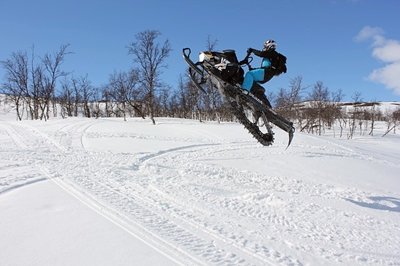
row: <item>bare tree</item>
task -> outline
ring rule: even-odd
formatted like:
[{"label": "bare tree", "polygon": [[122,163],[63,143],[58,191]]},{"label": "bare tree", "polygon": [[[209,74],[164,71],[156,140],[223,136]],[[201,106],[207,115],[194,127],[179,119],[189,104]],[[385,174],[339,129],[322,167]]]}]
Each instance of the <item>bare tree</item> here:
[{"label": "bare tree", "polygon": [[86,76],[82,77],[78,80],[77,81],[78,89],[80,92],[81,97],[82,101],[83,112],[84,116],[90,118],[91,116],[91,110],[89,105],[94,95],[94,89],[88,79],[88,78],[87,74]]},{"label": "bare tree", "polygon": [[381,136],[383,137],[387,135],[387,134],[393,130],[395,134],[396,132],[396,128],[400,123],[400,108],[399,108],[393,112],[392,113],[387,115],[387,131]]},{"label": "bare tree", "polygon": [[173,97],[176,99],[176,105],[177,105],[176,109],[180,109],[181,114],[178,113],[178,115],[183,117],[184,118],[188,118],[188,114],[190,113],[191,107],[189,106],[190,102],[189,100],[189,96],[187,92],[187,87],[185,84],[185,82],[182,76],[180,76],[178,87],[178,90],[177,97]]},{"label": "bare tree", "polygon": [[288,105],[289,105],[288,100],[288,93],[286,89],[282,88],[280,88],[275,98],[275,105],[277,110],[279,110],[279,112],[284,114],[286,110]]},{"label": "bare tree", "polygon": [[62,76],[67,75],[60,68],[66,54],[68,45],[63,45],[58,52],[53,55],[48,54],[37,64],[33,46],[32,50],[32,56],[30,61],[26,52],[21,52],[13,53],[9,59],[5,61],[0,62],[6,70],[6,82],[4,86],[5,93],[12,97],[16,106],[18,119],[22,119],[20,111],[20,106],[26,106],[28,114],[31,119],[43,119],[47,120],[49,117],[49,106],[51,101],[53,102],[53,113],[56,114],[55,101],[52,101],[55,97],[55,90],[57,79]]},{"label": "bare tree", "polygon": [[67,116],[71,117],[73,114],[74,101],[73,98],[73,91],[70,83],[69,80],[65,79],[62,83],[59,97],[58,97],[61,108],[61,114],[64,119]]},{"label": "bare tree", "polygon": [[102,101],[104,104],[104,108],[105,116],[107,117],[111,117],[114,113],[115,104],[113,100],[113,97],[111,89],[108,85],[107,85],[103,87],[101,91],[102,97]]},{"label": "bare tree", "polygon": [[361,100],[362,102],[361,93],[359,92],[355,92],[352,97],[354,104],[354,108],[349,118],[349,132],[348,139],[352,139],[354,135],[357,125],[357,121],[359,121],[362,114],[359,107]]},{"label": "bare tree", "polygon": [[[49,116],[49,105],[51,100],[55,98],[55,89],[58,78],[62,77],[67,75],[67,73],[61,70],[61,65],[65,59],[65,55],[69,54],[68,50],[69,44],[60,46],[59,51],[53,54],[46,54],[43,59],[43,65],[45,70],[47,74],[44,78],[44,84],[42,94],[44,104],[45,112],[42,113],[42,117],[48,120]],[[54,105],[53,106],[53,113],[55,116],[57,112],[56,109],[55,101],[53,101]]]},{"label": "bare tree", "polygon": [[[340,103],[341,103],[344,97],[343,91],[340,89],[337,91],[332,93],[332,103],[335,110],[335,118],[338,122],[339,121],[340,132],[339,137],[342,137],[343,133],[343,130],[346,125],[346,120],[341,109]],[[334,134],[335,136],[335,132],[334,130]]]},{"label": "bare tree", "polygon": [[82,95],[79,84],[78,83],[78,79],[74,78],[71,79],[73,91],[75,96],[74,99],[74,116],[77,117],[78,117],[80,106],[81,101],[82,103]]},{"label": "bare tree", "polygon": [[3,85],[2,92],[6,94],[8,98],[12,100],[15,105],[18,120],[22,120],[22,112],[21,107],[23,107],[23,101],[28,91],[28,57],[26,52],[17,52],[12,54],[10,58],[4,61],[0,61],[6,71],[6,81]]},{"label": "bare tree", "polygon": [[154,105],[156,89],[161,87],[162,85],[160,78],[162,71],[162,69],[166,67],[165,61],[171,50],[170,42],[167,40],[161,45],[155,41],[162,34],[158,31],[152,30],[147,30],[136,34],[136,41],[131,43],[128,47],[130,53],[134,58],[134,62],[138,64],[139,76],[146,93],[146,101],[151,120],[155,125],[154,114]]},{"label": "bare tree", "polygon": [[170,115],[171,108],[170,99],[171,95],[171,91],[172,91],[170,87],[163,87],[157,95],[156,106],[155,104],[156,110],[156,114],[157,112],[158,116],[166,117]]},{"label": "bare tree", "polygon": [[137,89],[138,81],[138,75],[137,71],[133,70],[129,72],[119,72],[114,74],[110,76],[107,92],[111,96],[112,100],[118,104],[117,107],[118,111],[122,113],[125,121],[126,121],[126,115],[129,110],[127,108],[132,108],[143,118],[144,118],[143,114],[141,110],[141,101],[139,100],[140,94],[139,90]]},{"label": "bare tree", "polygon": [[79,115],[80,111],[82,111],[83,116],[90,118],[91,116],[91,111],[90,104],[94,98],[95,90],[91,84],[90,80],[89,80],[87,75],[77,78],[72,77],[70,84],[67,85],[71,87],[69,89],[73,95],[71,98],[73,108],[72,112],[74,113],[72,115],[76,117]]},{"label": "bare tree", "polygon": [[146,118],[142,109],[144,96],[143,93],[138,86],[140,85],[139,82],[139,71],[136,69],[131,69],[127,74],[126,72],[125,86],[127,87],[126,102],[129,106],[131,108],[135,111],[135,113],[144,119]]},{"label": "bare tree", "polygon": [[330,120],[331,116],[327,117],[328,113],[329,112],[325,112],[329,98],[329,91],[327,87],[323,85],[322,81],[318,81],[314,86],[309,96],[311,101],[312,108],[316,111],[317,115],[317,126],[319,131],[319,135],[321,135],[323,128],[325,120],[326,121],[330,122]]},{"label": "bare tree", "polygon": [[302,98],[301,93],[306,89],[302,84],[302,76],[298,76],[290,80],[289,90],[281,88],[275,98],[275,103],[277,111],[286,117],[299,120],[298,121],[300,128],[302,125],[302,117],[300,114],[299,102],[300,102]]},{"label": "bare tree", "polygon": [[125,122],[126,120],[127,107],[128,91],[128,87],[126,84],[126,73],[121,72],[119,73],[114,73],[110,78],[109,87],[110,85],[110,90],[109,90],[112,98],[117,104],[117,113],[122,113]]},{"label": "bare tree", "polygon": [[369,135],[373,136],[373,135],[374,130],[375,122],[379,114],[379,112],[378,108],[375,107],[380,104],[375,101],[370,103],[370,110],[371,111],[367,112],[368,116],[367,119],[371,121],[371,125]]}]

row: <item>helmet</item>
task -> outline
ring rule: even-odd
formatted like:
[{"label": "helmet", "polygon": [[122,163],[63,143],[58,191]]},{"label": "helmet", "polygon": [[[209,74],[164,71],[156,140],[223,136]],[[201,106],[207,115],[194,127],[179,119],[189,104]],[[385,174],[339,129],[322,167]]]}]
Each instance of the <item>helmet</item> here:
[{"label": "helmet", "polygon": [[268,40],[264,42],[264,50],[276,49],[276,44],[274,40]]}]

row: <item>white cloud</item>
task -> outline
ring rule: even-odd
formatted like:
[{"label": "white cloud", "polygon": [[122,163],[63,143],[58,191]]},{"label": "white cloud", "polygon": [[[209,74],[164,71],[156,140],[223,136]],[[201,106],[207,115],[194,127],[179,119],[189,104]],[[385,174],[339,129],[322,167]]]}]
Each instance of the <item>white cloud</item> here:
[{"label": "white cloud", "polygon": [[396,94],[400,95],[400,62],[395,62],[397,63],[393,63],[389,64],[382,68],[374,70],[373,71],[369,76],[370,79],[377,82],[384,84],[387,87],[393,90]]},{"label": "white cloud", "polygon": [[383,35],[383,31],[382,29],[378,27],[374,27],[366,26],[360,31],[356,37],[355,36],[356,41],[363,41],[371,38],[379,40],[382,35]]},{"label": "white cloud", "polygon": [[385,34],[381,28],[375,27],[366,26],[361,30],[355,38],[356,41],[363,41],[372,40],[372,56],[377,59],[387,64],[383,67],[378,69],[373,70],[369,77],[370,80],[384,84],[388,88],[392,90],[396,94],[400,95],[400,42],[396,40],[386,39],[383,34]]},{"label": "white cloud", "polygon": [[378,59],[384,62],[392,63],[393,62],[399,62],[400,60],[400,42],[393,40],[386,40],[382,46],[378,46],[373,49],[373,56]]}]

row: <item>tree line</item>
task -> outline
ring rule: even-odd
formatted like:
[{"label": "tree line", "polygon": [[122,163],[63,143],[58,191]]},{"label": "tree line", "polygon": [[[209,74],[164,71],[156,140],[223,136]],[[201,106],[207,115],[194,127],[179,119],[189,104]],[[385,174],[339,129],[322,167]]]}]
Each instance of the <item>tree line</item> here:
[{"label": "tree line", "polygon": [[[53,116],[69,117],[73,116],[96,117],[126,117],[138,116],[144,118],[148,116],[155,125],[155,117],[162,116],[189,118],[204,120],[216,120],[233,119],[224,106],[221,97],[217,91],[209,84],[206,94],[202,94],[191,83],[185,74],[181,75],[179,83],[175,89],[161,81],[161,73],[166,67],[166,59],[171,51],[171,46],[168,40],[162,42],[158,40],[161,33],[154,30],[147,30],[136,34],[134,41],[127,45],[128,55],[132,57],[133,65],[129,70],[115,72],[110,75],[107,83],[100,87],[93,87],[87,75],[76,77],[62,70],[62,65],[70,53],[68,45],[62,45],[54,54],[46,54],[42,57],[36,56],[33,47],[30,54],[25,51],[14,52],[8,59],[0,61],[1,66],[6,70],[5,80],[1,85],[0,90],[15,107],[18,119],[46,120]],[[208,48],[212,49],[216,42],[208,39]]]},{"label": "tree line", "polygon": [[[76,77],[62,70],[62,65],[70,53],[68,45],[63,45],[54,53],[50,53],[40,57],[36,56],[33,47],[30,55],[25,51],[14,52],[8,59],[0,62],[5,71],[5,80],[1,86],[1,93],[6,94],[9,101],[14,105],[18,119],[46,120],[53,116],[71,117],[75,116],[94,117],[121,117],[125,120],[129,117],[149,117],[153,124],[156,124],[155,117],[172,117],[202,120],[234,121],[234,118],[218,92],[210,83],[205,86],[207,94],[198,90],[185,73],[181,75],[176,88],[172,88],[161,80],[162,71],[166,68],[166,61],[171,51],[169,40],[159,41],[161,33],[153,30],[147,30],[136,34],[134,41],[128,45],[128,55],[132,57],[133,65],[129,70],[111,73],[105,86],[94,87],[87,76]],[[311,86],[304,86],[301,76],[292,79],[288,88],[280,88],[276,94],[269,93],[268,97],[279,113],[295,122],[300,131],[322,135],[327,129],[334,129],[335,134],[352,138],[356,132],[374,134],[374,121],[385,120],[388,125],[388,131],[395,130],[400,120],[400,110],[390,113],[381,113],[376,102],[362,103],[360,93],[353,94],[353,104],[347,106],[342,102],[344,96],[341,90],[331,92],[320,80]],[[218,42],[207,39],[207,50],[213,50]]]},{"label": "tree line", "polygon": [[382,110],[379,103],[375,101],[363,101],[361,97],[361,93],[357,92],[352,95],[352,101],[347,103],[343,101],[344,95],[342,90],[332,91],[320,81],[311,86],[303,86],[302,81],[302,77],[297,77],[292,79],[287,89],[281,88],[275,97],[275,109],[284,116],[296,122],[298,128],[303,132],[321,135],[328,131],[333,132],[334,136],[351,138],[355,135],[374,135],[375,121],[385,121],[387,125],[387,129],[385,135],[391,131],[395,132],[396,127],[400,125],[400,105],[395,111],[386,110]]}]

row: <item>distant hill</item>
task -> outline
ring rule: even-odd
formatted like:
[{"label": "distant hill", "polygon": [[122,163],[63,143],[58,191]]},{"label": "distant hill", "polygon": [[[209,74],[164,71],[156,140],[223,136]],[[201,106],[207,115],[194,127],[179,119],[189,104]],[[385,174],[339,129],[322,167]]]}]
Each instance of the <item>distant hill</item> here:
[{"label": "distant hill", "polygon": [[[338,101],[337,106],[342,108],[342,110],[350,112],[356,108],[361,109],[370,109],[374,107],[375,107],[377,111],[381,111],[382,113],[387,112],[392,112],[397,110],[400,109],[400,102],[339,102]],[[315,102],[307,101],[296,104],[296,107],[303,108],[312,108]]]}]

